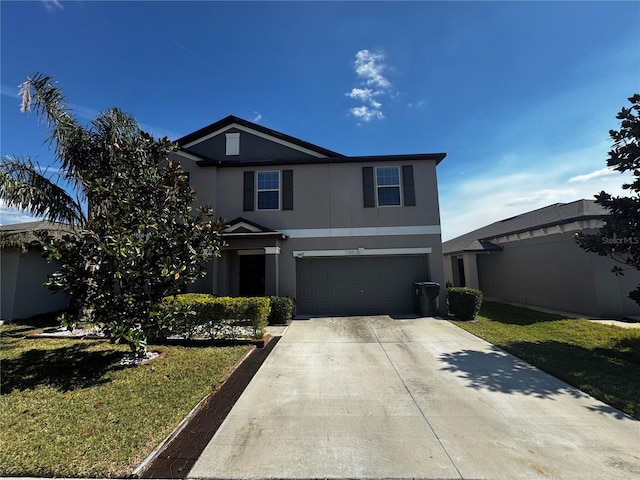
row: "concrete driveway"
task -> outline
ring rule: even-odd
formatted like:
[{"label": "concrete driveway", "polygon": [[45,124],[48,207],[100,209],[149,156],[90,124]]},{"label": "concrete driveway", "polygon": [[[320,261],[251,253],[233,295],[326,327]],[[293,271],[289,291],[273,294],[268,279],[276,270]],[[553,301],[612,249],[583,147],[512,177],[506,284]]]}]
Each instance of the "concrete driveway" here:
[{"label": "concrete driveway", "polygon": [[255,479],[260,478],[300,479],[341,478],[366,479],[409,478],[432,479],[514,479],[523,478],[584,479],[640,479],[640,423],[441,319],[394,319],[382,316],[318,319],[294,321],[247,388],[189,474],[189,478]]}]

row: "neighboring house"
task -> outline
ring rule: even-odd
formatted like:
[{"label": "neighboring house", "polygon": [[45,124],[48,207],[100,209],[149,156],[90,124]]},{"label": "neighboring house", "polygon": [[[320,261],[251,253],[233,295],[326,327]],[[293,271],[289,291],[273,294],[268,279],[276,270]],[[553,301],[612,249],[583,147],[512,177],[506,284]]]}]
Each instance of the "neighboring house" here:
[{"label": "neighboring house", "polygon": [[624,276],[616,276],[610,272],[615,264],[613,260],[584,251],[575,242],[575,234],[579,232],[594,233],[606,221],[607,211],[592,200],[581,200],[565,204],[559,203],[494,223],[446,242],[443,246],[446,280],[456,286],[466,286],[480,289],[486,298],[504,302],[542,307],[590,316],[620,318],[640,315],[640,307],[627,296],[640,282],[640,272],[633,270],[625,272]]},{"label": "neighboring house", "polygon": [[436,172],[436,166],[445,157],[445,153],[367,156],[346,156],[233,116],[229,116],[178,140],[180,150],[172,156],[182,163],[198,196],[197,205],[213,204],[216,214],[229,220],[222,236],[229,246],[211,263],[208,276],[194,286],[195,290],[223,295],[277,295],[294,297],[297,301],[297,312],[303,314],[407,313],[412,311],[413,281],[433,281],[442,284],[440,300],[441,313],[446,310]]},{"label": "neighboring house", "polygon": [[60,236],[68,230],[69,226],[43,221],[36,221],[20,224],[0,226],[0,320],[5,321],[27,318],[34,315],[53,312],[65,309],[68,305],[68,297],[62,293],[49,290],[42,285],[56,269],[55,265],[47,262],[42,255],[42,249],[39,245],[35,232],[46,229],[51,235]]}]

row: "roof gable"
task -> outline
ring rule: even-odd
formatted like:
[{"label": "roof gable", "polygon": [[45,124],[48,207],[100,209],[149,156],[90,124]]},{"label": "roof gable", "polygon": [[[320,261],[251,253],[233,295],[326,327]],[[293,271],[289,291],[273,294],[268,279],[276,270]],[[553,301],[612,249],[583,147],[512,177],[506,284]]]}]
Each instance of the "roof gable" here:
[{"label": "roof gable", "polygon": [[[315,158],[342,157],[343,155],[305,141],[242,119],[234,116],[230,116],[176,140],[182,151],[201,158],[206,161],[221,161],[225,160],[246,161],[264,160],[271,158]],[[227,157],[224,149],[226,133],[239,133],[241,138],[240,142],[240,154],[232,157]]]},{"label": "roof gable", "polygon": [[241,217],[238,217],[226,223],[224,228],[220,234],[224,237],[246,237],[250,238],[257,237],[275,237],[283,239],[289,238],[283,233]]}]

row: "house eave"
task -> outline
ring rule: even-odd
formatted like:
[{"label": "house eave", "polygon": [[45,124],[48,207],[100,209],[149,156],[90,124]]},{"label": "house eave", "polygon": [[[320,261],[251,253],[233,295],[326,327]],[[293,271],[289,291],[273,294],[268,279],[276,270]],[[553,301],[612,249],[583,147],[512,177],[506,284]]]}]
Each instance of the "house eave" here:
[{"label": "house eave", "polygon": [[435,161],[437,166],[446,156],[446,153],[425,153],[421,154],[380,155],[370,156],[349,156],[317,158],[279,159],[271,159],[255,161],[223,161],[211,159],[205,159],[195,162],[199,167],[209,167],[232,168],[271,166],[305,165],[320,164],[338,164],[361,163],[376,163],[430,161]]},{"label": "house eave", "polygon": [[232,232],[228,233],[220,233],[221,238],[275,238],[283,240],[286,240],[290,237],[280,232]]},{"label": "house eave", "polygon": [[[549,222],[527,227],[503,232],[476,238],[466,245],[468,246],[449,251],[444,246],[443,254],[448,256],[459,255],[470,252],[482,253],[492,251],[490,249],[466,248],[476,242],[484,243],[482,242],[491,243],[496,242],[502,244],[512,241],[525,238],[533,238],[545,235],[555,234],[563,232],[582,230],[586,228],[599,228],[591,223],[594,221],[606,221],[609,215],[580,215],[567,218],[560,221]],[[501,250],[502,246],[493,244],[497,247]]]},{"label": "house eave", "polygon": [[28,222],[27,223],[6,225],[0,226],[0,247],[5,248],[18,248],[27,249],[31,247],[40,247],[42,242],[39,240],[38,232],[47,232],[48,236],[55,238],[61,238],[66,234],[74,232],[74,227],[68,224],[46,221],[42,221]]},{"label": "house eave", "polygon": [[592,220],[600,220],[605,221],[608,217],[608,215],[584,215],[582,216],[577,216],[565,219],[559,222],[558,221],[546,223],[510,231],[481,238],[478,240],[489,240],[493,238],[498,238],[513,235],[517,235],[536,230],[547,229],[554,227],[559,227],[577,222],[584,222]]}]

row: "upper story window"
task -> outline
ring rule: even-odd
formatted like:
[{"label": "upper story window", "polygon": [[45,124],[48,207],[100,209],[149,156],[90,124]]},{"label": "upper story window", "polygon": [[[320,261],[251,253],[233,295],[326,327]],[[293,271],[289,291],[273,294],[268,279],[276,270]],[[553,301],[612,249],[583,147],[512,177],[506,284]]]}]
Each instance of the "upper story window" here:
[{"label": "upper story window", "polygon": [[396,206],[401,205],[400,188],[400,182],[399,167],[395,166],[391,167],[376,167],[376,182],[377,202],[378,206]]},{"label": "upper story window", "polygon": [[257,210],[275,210],[279,209],[280,189],[280,171],[264,171],[262,172],[257,172]]},{"label": "upper story window", "polygon": [[243,211],[266,210],[293,210],[293,170],[284,170],[280,171],[244,171]]},{"label": "upper story window", "polygon": [[363,205],[366,208],[371,208],[389,206],[416,206],[416,200],[414,182],[413,165],[403,165],[401,166],[386,166],[378,167],[366,166],[362,167]]}]

